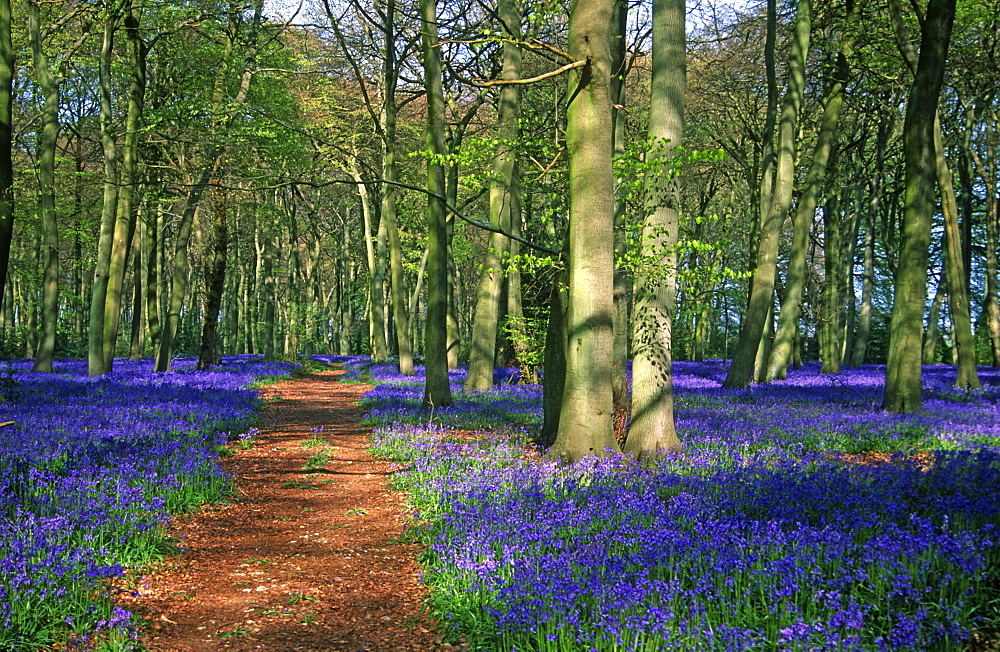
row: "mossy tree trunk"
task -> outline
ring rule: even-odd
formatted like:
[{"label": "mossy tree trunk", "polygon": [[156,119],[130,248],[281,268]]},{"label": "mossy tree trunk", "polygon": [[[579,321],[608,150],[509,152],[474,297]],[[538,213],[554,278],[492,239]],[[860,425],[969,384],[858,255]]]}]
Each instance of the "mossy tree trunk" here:
[{"label": "mossy tree trunk", "polygon": [[[841,39],[834,76],[826,95],[815,147],[806,180],[793,217],[793,241],[788,266],[785,294],[779,315],[778,324],[765,376],[769,380],[785,378],[792,351],[792,346],[800,315],[806,276],[806,260],[809,242],[809,236],[818,203],[825,185],[828,165],[837,136],[841,108],[843,104],[845,87],[849,79],[850,63],[853,53],[856,28],[860,15],[857,2],[848,0],[848,15]],[[830,362],[824,356],[824,366]],[[827,281],[839,282],[838,278]]]},{"label": "mossy tree trunk", "polygon": [[757,260],[751,284],[750,296],[733,359],[723,386],[729,388],[739,388],[748,386],[759,372],[758,350],[768,322],[773,300],[780,233],[787,213],[791,205],[795,171],[794,164],[798,118],[805,87],[805,65],[809,46],[812,17],[812,0],[798,0],[797,9],[788,73],[788,86],[780,115],[775,184],[767,209],[762,218],[757,251]]},{"label": "mossy tree trunk", "polygon": [[904,207],[892,312],[884,397],[882,407],[887,411],[901,413],[916,411],[922,407],[921,373],[921,336],[926,296],[928,253],[931,233],[931,219],[936,205],[934,188],[937,179],[934,140],[934,125],[955,12],[955,0],[929,0],[923,25],[920,52],[907,107],[904,125],[904,150],[905,162]]},{"label": "mossy tree trunk", "polygon": [[36,372],[51,372],[55,348],[58,317],[59,271],[59,238],[57,222],[55,195],[55,165],[57,141],[59,132],[59,89],[57,81],[50,70],[47,58],[43,51],[40,9],[37,0],[29,0],[28,5],[28,27],[30,47],[35,74],[44,101],[37,153],[37,165],[38,201],[43,233],[43,280],[41,322],[41,330],[38,347],[35,352],[32,370]]},{"label": "mossy tree trunk", "polygon": [[[488,247],[478,287],[475,317],[472,329],[469,370],[465,386],[466,390],[484,390],[492,388],[500,310],[500,303],[504,281],[503,268],[510,246],[510,239],[493,231],[489,236]],[[490,222],[493,227],[510,232],[518,194],[516,162],[519,133],[520,87],[516,84],[504,84],[500,90],[497,109],[497,127],[499,149],[493,161],[494,178],[490,187]],[[519,80],[522,75],[521,29],[522,11],[520,0],[499,0],[497,12],[502,27],[509,38],[504,40],[501,79],[505,81]]]},{"label": "mossy tree trunk", "polygon": [[425,390],[422,404],[425,409],[445,408],[452,404],[448,368],[448,272],[447,211],[443,200],[446,190],[442,159],[445,153],[445,108],[441,76],[440,45],[437,26],[436,0],[420,0],[424,81],[427,94],[427,125],[426,129],[428,202],[427,213],[428,245],[427,282],[427,310],[424,339],[426,372]]}]

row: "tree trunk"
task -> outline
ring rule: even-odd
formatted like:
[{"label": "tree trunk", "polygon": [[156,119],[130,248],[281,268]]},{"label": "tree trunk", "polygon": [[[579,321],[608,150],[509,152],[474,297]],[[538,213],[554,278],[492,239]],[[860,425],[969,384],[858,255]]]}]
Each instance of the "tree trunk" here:
[{"label": "tree trunk", "polygon": [[342,266],[341,283],[341,300],[340,347],[341,355],[350,355],[352,351],[351,328],[354,322],[351,299],[354,277],[354,267],[350,259],[351,246],[352,240],[350,231],[347,227],[347,216],[345,212],[345,225],[342,254],[340,258]]},{"label": "tree trunk", "polygon": [[571,70],[568,81],[566,144],[569,161],[569,236],[566,374],[556,441],[547,453],[551,458],[572,461],[618,449],[612,427],[613,405],[611,380],[612,368],[614,178],[611,164],[612,136],[610,85],[610,29],[614,0],[574,0],[569,21],[569,53],[572,60],[586,63]]},{"label": "tree trunk", "polygon": [[543,367],[544,371],[543,392],[543,419],[539,444],[549,448],[555,442],[558,433],[566,370],[566,353],[568,345],[566,322],[568,303],[568,276],[565,268],[560,268],[553,276],[545,341]]},{"label": "tree trunk", "polygon": [[653,45],[648,138],[656,149],[647,154],[647,162],[656,165],[647,176],[646,216],[644,221],[640,250],[643,263],[652,267],[638,274],[634,312],[632,418],[624,450],[638,458],[657,458],[666,451],[680,450],[681,444],[675,430],[673,414],[672,361],[671,342],[676,301],[675,297],[680,187],[670,163],[674,149],[682,146],[685,81],[685,0],[653,0]]},{"label": "tree trunk", "polygon": [[143,296],[143,271],[141,267],[141,253],[137,249],[133,270],[133,292],[130,339],[130,352],[129,359],[134,360],[141,360],[143,352],[144,325]]},{"label": "tree trunk", "polygon": [[767,211],[762,219],[757,254],[757,262],[753,278],[750,296],[733,359],[723,385],[727,388],[739,388],[748,386],[755,374],[757,353],[773,299],[780,232],[787,212],[791,204],[794,179],[794,158],[798,116],[804,94],[806,58],[809,46],[812,10],[812,0],[799,0],[797,10],[791,56],[789,61],[788,86],[781,113],[775,185]]},{"label": "tree trunk", "polygon": [[91,301],[88,346],[88,373],[92,376],[102,375],[110,371],[107,354],[104,349],[104,330],[107,317],[105,313],[106,308],[119,188],[119,181],[117,165],[117,149],[113,132],[111,89],[111,58],[113,54],[113,39],[118,17],[109,7],[104,29],[104,35],[99,64],[99,95],[101,134],[104,164],[104,190],[97,258]]},{"label": "tree trunk", "polygon": [[440,44],[437,27],[436,0],[420,0],[423,63],[427,108],[426,146],[428,155],[427,170],[428,201],[427,214],[428,244],[428,282],[427,311],[424,340],[426,373],[425,389],[422,405],[424,409],[444,408],[452,404],[448,367],[448,270],[447,213],[443,198],[446,191],[444,171],[441,161],[445,153],[445,109],[441,75]]},{"label": "tree trunk", "polygon": [[928,251],[931,231],[931,220],[935,207],[934,186],[936,179],[934,125],[955,11],[955,0],[929,0],[923,26],[919,59],[908,103],[904,127],[905,193],[898,266],[895,280],[883,410],[899,413],[915,411],[922,407],[920,346],[924,304],[926,297]]},{"label": "tree trunk", "polygon": [[42,49],[42,40],[38,1],[32,0],[28,3],[28,27],[34,70],[44,100],[37,158],[38,199],[43,233],[43,280],[40,343],[35,353],[32,371],[50,373],[55,350],[58,321],[59,291],[59,239],[55,200],[55,163],[59,124],[59,90],[57,81],[50,72],[47,59]]},{"label": "tree trunk", "polygon": [[984,301],[989,333],[993,367],[1000,367],[1000,298],[998,288],[998,259],[997,252],[1000,245],[1000,214],[998,214],[998,201],[997,172],[999,160],[997,155],[996,134],[996,113],[993,111],[987,124],[986,145],[987,163],[985,163],[975,150],[970,147],[970,155],[986,189],[986,219],[987,241],[985,258],[986,266],[986,292]]},{"label": "tree trunk", "polygon": [[[455,265],[453,250],[454,227],[456,217],[452,211],[446,210],[445,226],[446,238],[445,258],[447,270],[447,300],[446,325],[447,369],[453,370],[458,368],[461,338],[458,307],[460,302],[459,298],[458,271]],[[447,167],[445,193],[448,204],[455,207],[458,203],[458,192],[459,170],[458,162]],[[446,151],[452,153],[460,151],[460,137],[457,143],[453,140],[451,149],[446,146]]]},{"label": "tree trunk", "polygon": [[140,132],[146,84],[146,46],[141,38],[139,30],[143,6],[133,6],[130,0],[125,3],[123,16],[128,40],[130,71],[130,82],[121,173],[122,185],[118,192],[117,208],[109,265],[107,292],[104,313],[103,335],[104,369],[109,372],[112,368],[122,307],[122,298],[126,267],[136,225],[136,200],[138,193],[138,165]]},{"label": "tree trunk", "polygon": [[382,184],[382,218],[386,223],[388,240],[392,306],[398,351],[398,364],[400,373],[405,376],[413,376],[414,370],[406,289],[402,259],[402,247],[400,242],[396,201],[398,189],[391,183],[397,180],[396,147],[397,106],[395,97],[398,73],[395,48],[395,0],[388,0],[385,9],[385,58],[383,62],[383,176],[386,182]]},{"label": "tree trunk", "polygon": [[206,296],[200,352],[197,368],[204,369],[210,366],[221,364],[221,353],[219,346],[218,320],[225,283],[225,277],[228,252],[228,199],[223,189],[217,187],[214,192],[214,241],[211,255],[209,259],[206,280]]},{"label": "tree trunk", "polygon": [[858,315],[858,324],[854,340],[854,346],[851,357],[851,366],[860,367],[864,364],[871,326],[873,284],[874,286],[874,217],[870,209],[867,216],[865,230],[865,246],[862,281],[862,291],[860,307]]},{"label": "tree trunk", "polygon": [[[11,17],[10,0],[0,0],[0,310],[4,307],[7,283],[10,250],[13,234],[14,207],[12,149],[12,129],[14,54],[11,33]],[[2,332],[0,333],[0,353],[4,352]]]},{"label": "tree trunk", "polygon": [[842,317],[840,292],[844,266],[843,262],[842,221],[839,205],[839,195],[833,191],[828,197],[824,212],[824,258],[825,278],[821,309],[820,325],[822,336],[821,345],[822,373],[839,374],[842,355],[840,329]]},{"label": "tree trunk", "polygon": [[[616,414],[630,412],[630,399],[626,372],[629,349],[630,325],[629,318],[628,271],[619,265],[627,255],[628,247],[625,219],[628,208],[626,200],[627,189],[616,178],[614,231],[616,264],[614,275],[613,299],[614,311],[613,331],[614,335],[612,377],[613,393]],[[613,158],[625,155],[626,142],[627,100],[626,90],[628,1],[624,0],[615,0],[613,22],[614,35],[611,47],[612,54],[611,99],[613,106]]]},{"label": "tree trunk", "polygon": [[921,359],[922,365],[932,365],[937,363],[937,346],[939,335],[940,312],[946,295],[946,282],[943,276],[937,286],[927,317],[927,325],[923,337]]},{"label": "tree trunk", "polygon": [[193,183],[189,191],[175,238],[175,253],[169,281],[169,295],[168,304],[160,335],[160,345],[157,351],[155,366],[155,371],[167,371],[171,369],[174,340],[180,325],[180,316],[188,286],[188,245],[190,240],[195,213],[209,180],[208,176],[210,169],[205,169],[201,178]]},{"label": "tree trunk", "polygon": [[[478,288],[475,318],[472,329],[468,376],[465,385],[465,390],[485,390],[493,387],[493,372],[496,361],[496,346],[505,259],[511,240],[493,231],[489,236],[488,247]],[[497,133],[501,145],[493,161],[493,179],[490,189],[490,224],[507,232],[511,231],[513,207],[516,203],[515,196],[518,192],[516,167],[519,132],[520,87],[514,83],[502,86],[498,100]],[[509,38],[504,40],[501,78],[508,81],[520,79],[522,73],[521,30],[521,4],[519,0],[501,0],[498,4],[498,17]]]},{"label": "tree trunk", "polygon": [[791,355],[792,343],[801,312],[802,297],[806,275],[806,255],[809,243],[809,236],[818,202],[823,190],[829,160],[838,132],[839,119],[844,97],[844,90],[850,75],[850,60],[853,56],[854,38],[859,17],[858,4],[852,0],[848,0],[848,15],[840,44],[834,78],[825,98],[823,112],[811,163],[793,220],[793,242],[789,260],[784,299],[781,306],[777,329],[765,377],[769,380],[785,378]]},{"label": "tree trunk", "polygon": [[[377,245],[377,234],[381,232],[380,228],[373,232],[372,227],[373,218],[371,204],[367,186],[361,176],[356,157],[352,157],[350,163],[350,174],[357,184],[361,202],[362,220],[366,258],[369,272],[366,302],[370,348],[372,359],[377,362],[383,362],[389,359],[383,324],[385,319],[384,310],[384,264],[379,261],[379,249]],[[380,250],[384,252],[384,245]]]},{"label": "tree trunk", "polygon": [[141,256],[144,267],[145,281],[144,286],[145,294],[144,301],[146,316],[146,328],[153,351],[158,347],[160,334],[158,287],[157,260],[159,247],[159,210],[155,213],[147,209],[144,216],[145,220],[143,229],[141,230],[143,243]]},{"label": "tree trunk", "polygon": [[933,128],[935,167],[937,180],[941,195],[942,210],[944,215],[946,255],[949,287],[949,305],[958,367],[955,386],[960,389],[978,388],[982,385],[977,375],[975,345],[972,327],[969,291],[958,219],[958,207],[950,170],[944,155],[940,121],[940,116],[936,114]]},{"label": "tree trunk", "polygon": [[760,182],[757,201],[757,225],[762,226],[764,218],[769,212],[772,198],[775,170],[774,131],[777,118],[778,98],[775,53],[777,22],[777,13],[776,0],[766,0],[766,18],[764,55],[767,101],[764,126],[761,135],[761,163]]}]

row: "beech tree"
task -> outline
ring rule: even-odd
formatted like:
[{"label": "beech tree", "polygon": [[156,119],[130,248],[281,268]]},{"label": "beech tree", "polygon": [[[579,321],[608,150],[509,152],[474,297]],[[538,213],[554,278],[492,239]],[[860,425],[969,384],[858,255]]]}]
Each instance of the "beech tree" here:
[{"label": "beech tree", "polygon": [[923,21],[920,51],[906,112],[904,131],[905,153],[905,200],[901,232],[899,259],[895,283],[883,409],[893,412],[912,412],[922,407],[921,369],[921,336],[924,304],[926,296],[928,252],[931,232],[931,219],[935,206],[934,190],[937,182],[934,133],[937,108],[955,13],[955,0],[929,0]]},{"label": "beech tree", "polygon": [[[13,82],[14,70],[14,54],[11,32],[11,15],[10,0],[0,0],[0,309],[11,310],[10,302],[7,298],[7,284],[10,250],[13,236],[14,208],[12,146]],[[0,331],[0,351],[3,351],[4,334]]]},{"label": "beech tree", "polygon": [[[828,165],[838,132],[838,125],[846,87],[849,77],[859,14],[858,2],[847,0],[847,15],[836,60],[834,75],[823,102],[823,112],[809,168],[793,218],[793,240],[778,325],[765,376],[768,380],[784,378],[792,355],[793,341],[798,328],[805,278],[809,234],[819,200],[826,182]],[[828,350],[823,357],[825,371],[839,371],[840,355]],[[826,258],[834,255],[834,243],[827,241]],[[836,282],[828,277],[829,287],[836,288]],[[832,212],[829,205],[824,214]],[[828,228],[827,237],[832,234]],[[835,363],[836,369],[829,367]]]},{"label": "beech tree", "polygon": [[427,183],[428,279],[427,312],[424,341],[425,349],[426,379],[423,403],[424,408],[441,408],[450,406],[452,402],[448,372],[448,350],[447,327],[448,305],[448,276],[446,210],[444,203],[445,180],[442,158],[445,153],[445,109],[441,75],[440,44],[437,25],[436,0],[421,0],[420,5],[424,75],[427,109],[426,145],[427,149]]},{"label": "beech tree", "polygon": [[[520,201],[517,183],[517,143],[519,135],[520,87],[515,83],[502,84],[497,101],[497,136],[499,148],[493,161],[494,178],[490,187],[490,224],[497,229],[491,233],[478,287],[475,319],[472,331],[468,374],[465,388],[469,390],[484,390],[492,387],[504,268],[510,251],[510,240],[499,231],[510,231],[515,220],[520,221],[519,207]],[[503,35],[501,80],[505,82],[519,81],[522,75],[521,30],[522,12],[521,3],[516,0],[499,0],[497,14],[500,30]]]},{"label": "beech tree", "polygon": [[678,232],[680,227],[679,207],[680,195],[676,175],[669,165],[672,154],[682,146],[685,79],[685,0],[657,0],[653,6],[653,42],[649,128],[649,141],[654,148],[647,156],[647,160],[654,163],[647,176],[647,214],[643,225],[640,255],[647,267],[638,275],[634,313],[632,419],[624,450],[639,457],[657,457],[665,451],[680,449],[681,445],[674,428],[671,347],[674,318]]},{"label": "beech tree", "polygon": [[766,364],[766,355],[762,361],[758,359],[758,349],[768,323],[773,302],[780,232],[791,203],[794,180],[794,162],[796,134],[805,85],[805,67],[812,21],[812,0],[798,0],[791,53],[788,68],[788,85],[780,116],[778,150],[776,158],[776,173],[773,192],[769,197],[767,210],[762,212],[755,266],[747,309],[743,319],[738,343],[723,386],[730,388],[744,387],[762,376],[761,364]]},{"label": "beech tree", "polygon": [[43,232],[43,277],[41,333],[34,357],[32,371],[51,373],[55,349],[58,317],[59,273],[59,233],[56,214],[55,189],[55,163],[59,128],[59,93],[58,82],[50,69],[48,58],[44,52],[39,2],[28,0],[28,34],[35,76],[44,101],[37,150],[37,166],[38,202]]},{"label": "beech tree", "polygon": [[568,303],[566,321],[566,367],[557,435],[548,456],[573,462],[587,455],[602,455],[608,450],[618,450],[612,427],[613,272],[614,180],[611,163],[612,140],[610,27],[615,0],[574,0],[570,15],[568,53],[576,66],[570,71],[567,89],[566,145],[569,161]]}]

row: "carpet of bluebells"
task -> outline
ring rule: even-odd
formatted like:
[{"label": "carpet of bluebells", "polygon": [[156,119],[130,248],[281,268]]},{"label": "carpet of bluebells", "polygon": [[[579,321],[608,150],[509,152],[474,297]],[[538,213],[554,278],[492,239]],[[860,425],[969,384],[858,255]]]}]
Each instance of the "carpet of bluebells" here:
[{"label": "carpet of bluebells", "polygon": [[391,365],[372,365],[356,360],[353,373],[378,385],[364,400],[374,432],[373,451],[398,463],[396,478],[418,514],[408,534],[427,545],[421,562],[433,605],[451,636],[487,650],[910,650],[993,649],[1000,622],[1000,455],[1000,370],[980,369],[985,388],[970,392],[953,390],[954,368],[925,367],[925,409],[916,415],[890,415],[879,410],[884,368],[868,367],[825,376],[812,366],[789,373],[789,379],[743,390],[723,390],[724,363],[675,363],[676,419],[685,451],[646,469],[621,456],[589,459],[572,466],[556,466],[532,450],[541,416],[541,387],[515,384],[498,370],[496,391],[473,395],[461,392],[462,371],[452,372],[454,407],[429,413],[419,411],[423,378],[398,376]]},{"label": "carpet of bluebells", "polygon": [[250,385],[262,378],[287,375],[292,365],[238,355],[207,371],[194,370],[195,359],[179,359],[175,371],[154,374],[152,361],[116,361],[114,373],[90,379],[84,360],[57,360],[53,374],[30,373],[30,361],[0,362],[0,422],[14,422],[0,428],[0,650],[34,650],[56,643],[87,647],[98,643],[107,648],[128,649],[135,625],[129,613],[114,605],[114,581],[128,569],[159,558],[167,545],[163,526],[168,516],[224,497],[230,487],[216,461],[227,440],[249,439],[254,435],[253,420],[260,399]]}]

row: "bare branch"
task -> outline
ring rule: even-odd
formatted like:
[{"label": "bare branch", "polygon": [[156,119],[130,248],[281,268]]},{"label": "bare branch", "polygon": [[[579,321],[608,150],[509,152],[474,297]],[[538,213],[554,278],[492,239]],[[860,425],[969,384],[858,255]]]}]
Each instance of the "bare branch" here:
[{"label": "bare branch", "polygon": [[511,80],[494,80],[482,82],[470,82],[479,87],[486,87],[506,85],[521,85],[533,83],[565,73],[572,69],[581,67],[588,64],[589,59],[583,59],[565,65],[555,70],[531,78]]}]

